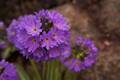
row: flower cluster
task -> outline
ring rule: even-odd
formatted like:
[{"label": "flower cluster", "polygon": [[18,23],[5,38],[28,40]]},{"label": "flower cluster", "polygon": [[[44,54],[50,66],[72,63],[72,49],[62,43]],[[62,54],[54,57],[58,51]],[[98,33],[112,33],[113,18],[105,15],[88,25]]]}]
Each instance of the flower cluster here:
[{"label": "flower cluster", "polygon": [[2,60],[1,62],[0,60],[0,80],[17,80],[17,76],[16,73],[17,75],[16,69],[14,65],[7,62],[4,61],[6,60]]},{"label": "flower cluster", "polygon": [[[64,51],[62,50],[68,49],[65,47],[69,47],[70,34],[69,29],[70,28],[66,20],[61,14],[56,11],[40,10],[41,11],[34,13],[36,14],[27,15],[19,17],[17,20],[13,20],[8,29],[7,30],[8,34],[8,38],[19,50],[20,48],[21,53],[28,58],[32,58],[38,61],[45,59],[45,60],[49,58],[55,58],[61,56],[59,55],[63,55],[68,56],[64,53],[60,53]],[[63,45],[64,47],[66,49],[63,49]]]},{"label": "flower cluster", "polygon": [[67,67],[71,70],[75,71],[77,72],[85,69],[91,66],[92,66],[93,63],[95,63],[98,50],[91,40],[87,39],[86,38],[82,36],[78,36],[75,40],[75,46],[71,47],[70,42],[70,34],[69,30],[70,28],[67,21],[66,20],[61,14],[56,11],[40,10],[40,11],[35,13],[35,14],[20,16],[17,20],[13,20],[8,29],[7,30],[8,35],[8,39],[17,47],[26,58],[32,58],[36,60],[37,61],[43,60],[47,60],[53,58],[60,58],[61,62]]},{"label": "flower cluster", "polygon": [[94,62],[95,64],[97,53],[98,51],[96,47],[91,40],[85,38],[81,36],[80,36],[76,38],[75,43],[76,45],[72,48],[71,52],[72,52],[71,56],[70,56],[67,58],[62,57],[61,60],[62,63],[71,70],[75,71],[76,72],[83,70],[90,67],[90,65],[91,67]]}]

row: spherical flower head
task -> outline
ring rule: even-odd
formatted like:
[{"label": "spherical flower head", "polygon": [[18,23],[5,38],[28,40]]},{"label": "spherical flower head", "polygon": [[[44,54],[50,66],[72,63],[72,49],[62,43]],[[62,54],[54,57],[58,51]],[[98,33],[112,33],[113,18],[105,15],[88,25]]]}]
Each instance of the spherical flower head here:
[{"label": "spherical flower head", "polygon": [[[40,12],[35,14],[36,15],[27,15],[19,17],[17,20],[13,20],[8,29],[7,30],[8,34],[8,38],[19,50],[20,48],[21,53],[27,58],[33,58],[37,61],[43,60],[46,59],[55,58],[61,55],[62,54],[61,51],[60,46],[63,45],[67,45],[69,44],[70,36],[69,27],[65,21],[66,26],[64,25],[63,29],[58,27],[63,27],[61,26],[63,25],[59,26],[53,25],[57,23],[56,22],[54,22],[50,16],[54,14],[50,11],[46,10],[41,10]],[[60,22],[61,18],[64,17],[61,15],[62,17],[59,16],[58,17],[58,19],[60,23],[58,23],[59,24],[62,22]],[[52,51],[53,52],[57,50],[57,49],[60,51],[57,51],[56,55],[53,55]],[[53,15],[55,16],[57,15],[60,13],[57,13]],[[60,20],[59,19],[60,17]]]},{"label": "spherical flower head", "polygon": [[4,61],[6,60],[1,60],[0,63],[0,80],[19,80],[17,78],[17,74],[15,66],[13,64],[6,62]]},{"label": "spherical flower head", "polygon": [[98,50],[94,44],[91,40],[81,36],[80,36],[76,38],[75,42],[75,46],[73,46],[71,53],[72,51],[72,55],[68,58],[62,58],[61,62],[71,70],[75,71],[76,72],[83,70],[90,67],[95,63],[98,52]]}]

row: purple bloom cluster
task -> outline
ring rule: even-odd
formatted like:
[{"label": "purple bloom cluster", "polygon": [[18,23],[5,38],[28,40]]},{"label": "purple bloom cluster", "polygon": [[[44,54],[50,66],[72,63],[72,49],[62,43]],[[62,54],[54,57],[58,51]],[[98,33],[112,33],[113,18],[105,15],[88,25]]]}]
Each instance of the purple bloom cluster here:
[{"label": "purple bloom cluster", "polygon": [[81,36],[80,36],[76,38],[75,43],[76,45],[72,48],[71,52],[72,52],[71,56],[70,56],[67,58],[62,57],[61,60],[62,63],[71,70],[72,70],[76,72],[83,70],[90,67],[90,65],[91,67],[93,63],[95,63],[98,50],[91,40],[85,38]]},{"label": "purple bloom cluster", "polygon": [[17,74],[16,69],[14,65],[7,62],[4,61],[6,60],[2,60],[1,62],[0,60],[0,80],[17,80]]},{"label": "purple bloom cluster", "polygon": [[61,62],[67,67],[71,70],[75,71],[76,72],[83,70],[90,67],[91,65],[95,63],[98,50],[92,41],[82,36],[77,36],[79,37],[75,38],[75,47],[74,45],[71,49],[70,42],[70,34],[69,30],[70,28],[65,18],[61,14],[56,11],[40,10],[40,11],[35,13],[35,14],[20,16],[17,20],[13,20],[8,29],[7,30],[8,38],[21,52],[26,58],[31,58],[37,60],[35,61],[46,60],[53,58],[60,58]]},{"label": "purple bloom cluster", "polygon": [[[67,56],[66,54],[62,53],[61,52],[66,49],[68,49],[65,47],[69,47],[70,34],[69,31],[69,26],[66,20],[61,14],[56,11],[40,10],[40,11],[34,14],[22,16],[17,19],[18,20],[13,20],[8,29],[7,30],[8,34],[8,38],[22,53],[22,54],[28,58],[33,58],[38,61],[45,59],[51,58],[55,58],[61,56],[59,55],[63,55]],[[63,49],[63,45],[64,47],[65,49]]]}]

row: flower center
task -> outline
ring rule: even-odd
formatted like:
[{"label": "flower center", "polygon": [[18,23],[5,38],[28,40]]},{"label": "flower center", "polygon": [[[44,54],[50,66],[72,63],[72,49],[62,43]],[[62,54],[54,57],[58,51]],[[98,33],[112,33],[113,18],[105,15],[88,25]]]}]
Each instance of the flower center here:
[{"label": "flower center", "polygon": [[88,54],[87,55],[88,48],[84,46],[75,46],[74,48],[73,46],[72,52],[74,57],[80,59],[80,60],[84,60],[84,59]]},{"label": "flower center", "polygon": [[44,18],[40,18],[40,19],[42,23],[42,30],[48,33],[49,31],[53,26],[53,24],[51,20],[50,20],[46,17]]},{"label": "flower center", "polygon": [[32,38],[32,42],[35,43],[36,42],[35,38]]},{"label": "flower center", "polygon": [[2,74],[3,73],[5,68],[1,66],[0,67],[0,74]]},{"label": "flower center", "polygon": [[38,30],[34,27],[33,30],[35,32]]},{"label": "flower center", "polygon": [[49,39],[47,38],[45,38],[45,42],[47,42],[48,44]]}]

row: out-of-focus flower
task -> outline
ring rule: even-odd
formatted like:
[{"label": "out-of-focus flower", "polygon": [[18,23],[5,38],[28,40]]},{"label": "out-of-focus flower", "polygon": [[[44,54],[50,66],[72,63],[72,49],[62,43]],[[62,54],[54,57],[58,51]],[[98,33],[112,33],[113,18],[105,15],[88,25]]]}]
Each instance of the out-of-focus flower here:
[{"label": "out-of-focus flower", "polygon": [[91,40],[85,38],[81,36],[80,36],[76,38],[75,42],[75,46],[73,47],[71,53],[72,51],[72,55],[70,57],[66,58],[62,57],[61,60],[62,63],[71,70],[72,70],[76,72],[83,70],[90,67],[90,65],[91,67],[94,62],[95,64],[97,53],[98,55],[98,50]]},{"label": "out-of-focus flower", "polygon": [[14,65],[5,61],[6,60],[1,60],[0,63],[0,80],[19,80],[17,78],[17,74],[16,69]]},{"label": "out-of-focus flower", "polygon": [[0,21],[0,30],[4,29],[5,27],[5,26],[4,22]]},{"label": "out-of-focus flower", "polygon": [[[8,38],[22,53],[22,54],[28,58],[30,57],[36,59],[38,61],[42,59],[51,57],[54,58],[59,56],[63,53],[60,53],[62,48],[60,50],[60,46],[63,45],[67,45],[69,44],[70,36],[69,27],[67,22],[63,16],[59,13],[55,11],[42,10],[40,11],[34,15],[27,15],[19,17],[18,20],[13,20],[8,29],[7,30],[8,34]],[[54,50],[57,51],[53,56],[53,54]],[[58,52],[57,50],[58,48]]]},{"label": "out-of-focus flower", "polygon": [[17,28],[18,22],[18,21],[14,19],[7,30],[7,36],[10,42],[11,41],[17,48],[22,49],[23,48],[22,45],[18,42],[17,37],[17,33],[16,35],[18,29],[19,30],[18,26]]},{"label": "out-of-focus flower", "polygon": [[4,41],[0,41],[0,48],[6,48],[7,47],[7,43]]}]

